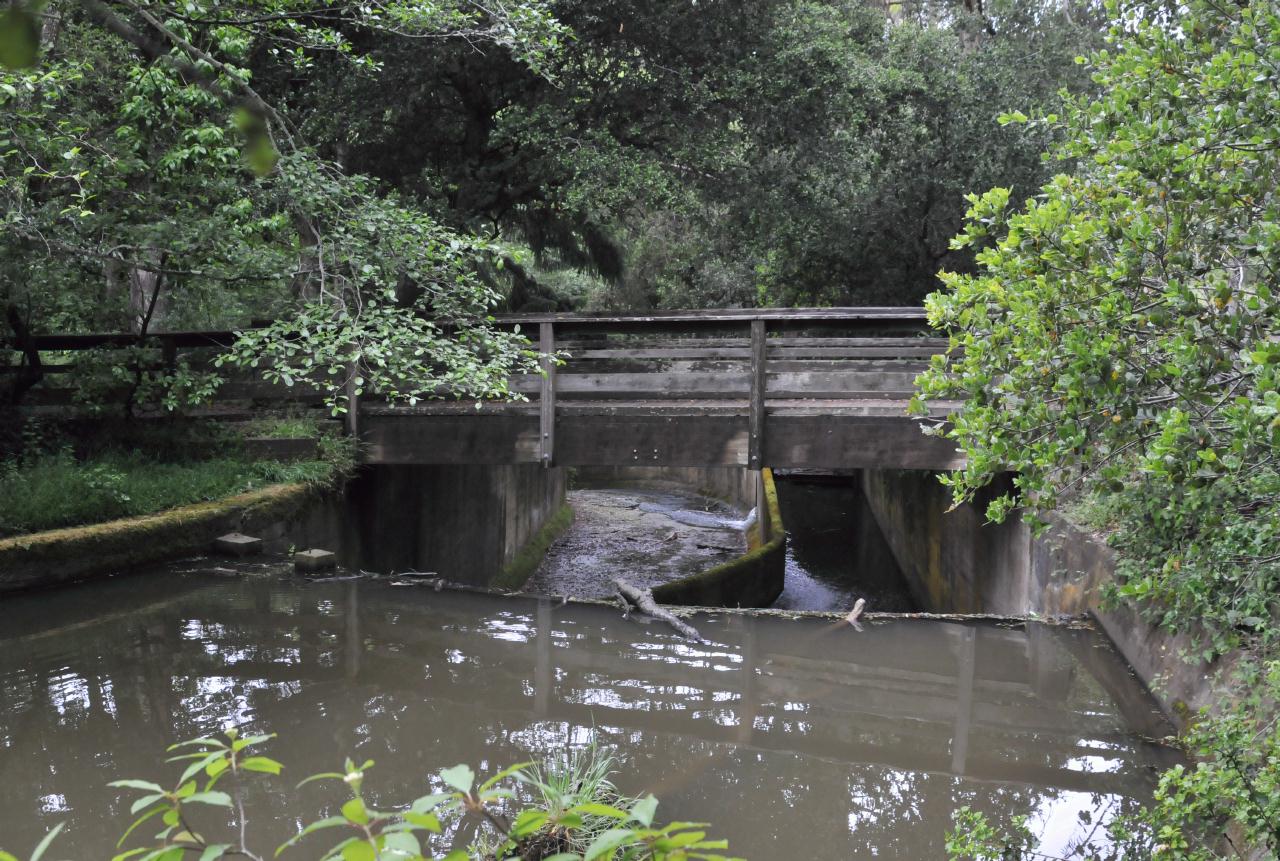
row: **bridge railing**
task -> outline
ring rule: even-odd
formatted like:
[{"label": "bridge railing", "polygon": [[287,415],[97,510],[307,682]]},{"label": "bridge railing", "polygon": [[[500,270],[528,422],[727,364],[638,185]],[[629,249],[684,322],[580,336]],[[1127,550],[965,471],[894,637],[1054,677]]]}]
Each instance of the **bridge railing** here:
[{"label": "bridge railing", "polygon": [[764,465],[766,402],[875,400],[883,402],[909,399],[916,376],[930,356],[945,349],[945,340],[929,337],[924,311],[919,308],[872,307],[801,309],[736,309],[689,312],[511,315],[498,317],[498,324],[530,330],[537,326],[539,350],[547,356],[563,354],[563,364],[545,358],[540,375],[514,378],[512,389],[539,400],[539,460],[547,466],[555,462],[556,417],[562,404],[607,401],[681,401],[687,410],[723,408],[726,402],[745,402],[748,410],[747,466],[756,470]]},{"label": "bridge railing", "polygon": [[[746,431],[744,464],[754,469],[766,465],[766,413],[811,407],[810,413],[830,412],[861,403],[860,409],[899,416],[928,357],[946,349],[946,341],[930,335],[922,308],[867,307],[859,308],[727,309],[633,313],[517,314],[496,316],[494,323],[503,328],[517,328],[532,339],[545,356],[540,372],[511,379],[512,390],[537,402],[537,462],[555,465],[557,423],[567,415],[651,416],[678,410],[684,416],[740,416]],[[160,348],[164,364],[172,366],[180,351],[208,352],[232,344],[238,333],[232,330],[158,332],[142,338],[130,333],[34,335],[30,343],[40,351],[75,351],[141,345]],[[238,400],[260,405],[284,401],[319,403],[320,389],[303,385],[290,388],[237,378],[224,385],[217,398],[225,406]],[[419,407],[422,414],[448,411],[448,403]],[[365,398],[368,409],[381,410],[376,394]],[[820,427],[815,414],[814,434],[831,435],[830,428]],[[66,403],[70,396],[63,390],[50,403]],[[535,408],[531,403],[511,410]]]}]

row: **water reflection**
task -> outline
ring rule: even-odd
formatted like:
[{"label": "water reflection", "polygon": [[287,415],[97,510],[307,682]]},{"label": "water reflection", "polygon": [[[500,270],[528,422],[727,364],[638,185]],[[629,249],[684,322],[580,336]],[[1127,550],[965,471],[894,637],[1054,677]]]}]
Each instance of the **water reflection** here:
[{"label": "water reflection", "polygon": [[[626,792],[656,792],[666,817],[712,821],[740,853],[759,860],[790,857],[797,846],[810,858],[940,857],[952,810],[966,804],[1004,821],[1026,813],[1057,847],[1071,839],[1079,810],[1121,810],[1149,791],[1153,770],[1168,753],[1145,739],[1166,729],[1114,654],[1089,631],[901,621],[855,631],[823,622],[717,616],[697,620],[710,644],[691,645],[660,627],[645,630],[608,609],[500,599],[367,582],[297,584],[262,578],[238,580],[167,575],[140,577],[5,601],[0,612],[0,828],[5,843],[27,849],[49,823],[71,820],[62,852],[70,857],[104,857],[120,831],[109,819],[126,814],[105,782],[118,776],[158,777],[164,745],[240,723],[283,734],[272,753],[290,766],[287,786],[309,772],[333,768],[346,754],[378,761],[370,791],[387,804],[422,793],[429,773],[462,760],[489,769],[595,737],[627,760],[618,781]],[[310,785],[292,809],[265,787],[252,800],[253,830],[272,846],[332,797]]]},{"label": "water reflection", "polygon": [[776,487],[788,535],[785,589],[773,606],[786,609],[823,610],[849,610],[859,598],[865,599],[870,610],[890,612],[908,612],[920,610],[877,523],[855,475],[793,475],[776,478]]}]

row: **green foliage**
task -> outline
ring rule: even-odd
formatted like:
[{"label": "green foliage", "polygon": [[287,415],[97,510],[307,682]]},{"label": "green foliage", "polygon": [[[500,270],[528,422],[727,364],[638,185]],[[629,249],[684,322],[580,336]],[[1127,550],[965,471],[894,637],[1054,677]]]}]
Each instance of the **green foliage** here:
[{"label": "green foliage", "polygon": [[347,440],[322,438],[321,459],[295,462],[255,461],[236,451],[235,440],[206,440],[184,437],[173,445],[185,451],[165,454],[163,440],[147,445],[103,446],[78,459],[65,443],[54,446],[30,446],[23,457],[0,461],[0,537],[142,515],[184,505],[214,500],[272,484],[302,482],[325,484],[348,472],[354,460]]},{"label": "green foliage", "polygon": [[538,355],[523,336],[489,328],[486,314],[500,298],[475,275],[483,245],[454,235],[424,213],[399,205],[394,198],[375,195],[369,181],[327,169],[317,170],[310,160],[287,158],[281,163],[281,180],[288,198],[314,216],[313,227],[324,238],[324,249],[305,278],[301,291],[309,297],[285,317],[267,327],[244,332],[230,351],[216,360],[259,370],[267,380],[291,385],[304,379],[327,389],[335,413],[344,410],[348,382],[357,396],[372,389],[388,399],[414,402],[446,392],[458,397],[500,397],[509,395],[506,382],[512,373],[536,369]]},{"label": "green foliage", "polygon": [[[395,397],[432,393],[442,381],[474,394],[503,395],[502,378],[529,358],[526,340],[490,330],[486,314],[499,298],[474,275],[485,246],[436,222],[416,205],[317,156],[288,116],[283,95],[258,91],[258,77],[305,74],[321,55],[360,75],[377,75],[380,60],[364,44],[456,38],[472,43],[491,42],[535,70],[547,67],[565,32],[540,0],[486,8],[470,3],[405,2],[341,8],[316,18],[312,5],[292,0],[248,0],[241,2],[128,5],[53,3],[44,12],[47,43],[36,66],[0,72],[0,300],[35,330],[149,331],[159,329],[239,327],[261,317],[289,322],[257,333],[231,357],[287,381],[318,370],[312,383],[331,384],[334,404],[346,375],[323,373],[335,359]],[[102,376],[112,385],[125,382],[170,410],[197,402],[215,385],[207,370],[169,369],[158,376],[125,353]],[[397,354],[411,343],[432,356],[398,361]],[[320,361],[298,359],[299,348]]]},{"label": "green foliage", "polygon": [[[401,810],[376,810],[363,792],[373,761],[358,766],[348,758],[343,771],[313,775],[300,782],[335,781],[344,792],[335,814],[311,822],[274,852],[277,857],[303,843],[323,861],[389,861],[393,859],[455,861],[488,858],[557,861],[735,861],[720,853],[727,841],[709,840],[695,823],[654,824],[657,801],[651,794],[623,807],[599,801],[607,779],[607,760],[593,757],[585,769],[570,762],[570,772],[528,770],[531,763],[513,766],[479,783],[473,770],[464,764],[445,769],[437,776],[440,790],[414,800]],[[184,767],[169,789],[151,780],[123,779],[109,785],[136,793],[114,861],[177,861],[189,857],[209,861],[229,857],[264,858],[246,845],[246,816],[242,793],[247,781],[280,776],[285,766],[256,750],[273,735],[242,735],[233,728],[220,737],[205,737],[171,746],[169,762]],[[468,817],[478,820],[494,834],[499,848],[492,854],[479,847],[449,850],[440,845],[448,824]],[[228,828],[225,815],[219,818],[227,837],[211,838],[196,826],[209,807],[226,809],[234,820]],[[562,778],[571,773],[590,781],[590,785],[569,789]],[[38,861],[62,826],[45,838],[30,861]],[[516,789],[531,786],[535,802],[521,802]],[[581,845],[586,848],[570,851],[553,847]],[[318,839],[328,844],[328,849],[317,850]],[[0,851],[0,861],[17,858]]]},{"label": "green foliage", "polygon": [[1135,555],[1121,593],[1148,600],[1147,614],[1175,630],[1207,628],[1215,635],[1208,654],[1230,645],[1266,618],[1280,550],[1269,517],[1276,500],[1275,446],[1280,440],[1280,366],[1274,358],[1279,304],[1272,288],[1280,258],[1280,202],[1273,179],[1280,167],[1273,134],[1280,120],[1280,90],[1271,83],[1280,35],[1280,8],[1273,2],[1225,5],[1189,3],[1173,29],[1160,8],[1115,6],[1114,48],[1086,60],[1102,93],[1097,99],[1067,98],[1061,118],[1051,115],[1035,122],[1062,134],[1057,155],[1075,170],[1055,177],[1021,207],[1011,208],[1008,188],[970,196],[969,224],[954,244],[978,250],[979,273],[944,275],[947,289],[928,298],[930,321],[951,334],[952,348],[919,381],[924,398],[963,401],[947,434],[966,450],[967,466],[949,479],[958,500],[968,500],[999,471],[1016,471],[1018,492],[988,513],[999,517],[1020,503],[1044,510],[1083,488],[1121,496],[1114,508],[1128,533],[1118,540]]}]

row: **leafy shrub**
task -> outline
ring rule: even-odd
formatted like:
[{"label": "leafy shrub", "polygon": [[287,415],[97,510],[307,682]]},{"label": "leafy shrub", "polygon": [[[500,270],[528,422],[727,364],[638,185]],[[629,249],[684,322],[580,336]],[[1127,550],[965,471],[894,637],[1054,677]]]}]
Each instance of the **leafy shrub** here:
[{"label": "leafy shrub", "polygon": [[[529,763],[511,767],[478,784],[472,768],[460,764],[439,773],[443,791],[426,794],[398,810],[375,810],[365,799],[363,786],[372,761],[357,766],[349,759],[343,771],[312,775],[297,785],[329,780],[341,785],[345,796],[336,814],[313,821],[275,850],[276,857],[319,834],[334,842],[318,856],[324,861],[403,861],[509,859],[523,861],[733,861],[717,851],[728,847],[725,840],[709,840],[695,823],[653,824],[658,801],[650,794],[624,807],[597,800],[607,787],[608,760],[592,755],[590,761],[533,769]],[[138,793],[113,861],[180,861],[189,855],[206,861],[228,857],[267,858],[246,845],[246,817],[241,791],[246,780],[281,775],[283,764],[255,750],[273,735],[242,735],[231,729],[222,738],[205,737],[171,746],[168,762],[182,764],[183,771],[169,790],[150,780],[122,779],[110,785]],[[470,850],[455,849],[438,854],[435,846],[448,824],[467,817],[479,818],[490,832]],[[233,821],[221,839],[208,837],[193,825],[203,807],[230,810]],[[57,827],[42,841],[30,861],[39,861],[62,826]],[[516,790],[523,787],[538,803],[520,802]],[[16,857],[0,851],[0,861],[19,861]],[[159,824],[160,830],[148,837],[141,836]]]}]

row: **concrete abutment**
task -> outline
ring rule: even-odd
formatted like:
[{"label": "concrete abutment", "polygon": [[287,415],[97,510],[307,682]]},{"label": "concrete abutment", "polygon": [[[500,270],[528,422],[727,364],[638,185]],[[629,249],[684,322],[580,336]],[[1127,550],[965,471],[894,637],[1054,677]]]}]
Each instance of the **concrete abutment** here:
[{"label": "concrete abutment", "polygon": [[[1103,539],[1074,525],[1059,515],[1049,515],[1049,529],[1037,536],[1017,515],[998,525],[984,522],[985,499],[951,509],[951,495],[932,472],[913,470],[865,470],[858,476],[869,506],[912,591],[927,608],[937,611],[1053,616],[1092,615],[1139,678],[1151,690],[1169,717],[1179,726],[1203,706],[1213,703],[1216,682],[1228,667],[1230,660],[1211,665],[1183,660],[1190,638],[1166,631],[1147,621],[1132,606],[1113,606],[1103,600],[1104,587],[1115,577],[1116,555]],[[1003,492],[998,482],[991,494]]]}]

